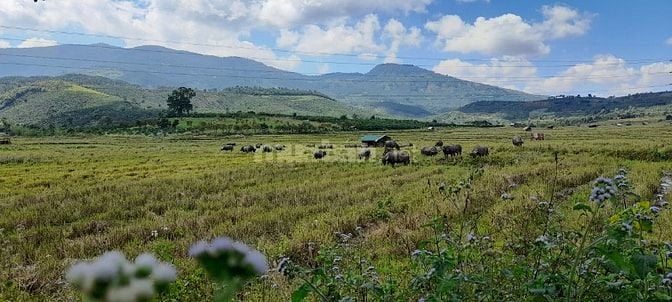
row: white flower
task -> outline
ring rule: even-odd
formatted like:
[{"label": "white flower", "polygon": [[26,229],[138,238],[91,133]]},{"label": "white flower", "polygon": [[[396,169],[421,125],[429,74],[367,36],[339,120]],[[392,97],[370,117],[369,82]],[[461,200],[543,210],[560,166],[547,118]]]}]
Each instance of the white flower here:
[{"label": "white flower", "polygon": [[278,263],[277,270],[277,271],[283,274],[285,274],[286,271],[289,265],[290,260],[291,259],[287,257],[282,257]]},{"label": "white flower", "polygon": [[268,263],[264,255],[258,251],[253,250],[245,254],[243,261],[247,264],[251,265],[256,273],[259,275],[265,274],[269,269]]},{"label": "white flower", "polygon": [[111,288],[107,293],[105,301],[110,302],[136,302],[137,300],[136,296],[134,292],[129,285],[123,287]]},{"label": "white flower", "polygon": [[153,255],[146,253],[144,253],[135,258],[135,265],[139,268],[146,268],[151,269],[155,267],[158,263],[158,260]]},{"label": "white flower", "polygon": [[222,252],[225,252],[233,249],[234,245],[235,242],[229,238],[223,237],[222,237],[214,239],[211,244],[209,246],[208,250],[211,255],[216,255]]},{"label": "white flower", "polygon": [[191,246],[188,253],[190,257],[199,257],[207,252],[209,248],[209,244],[207,242],[203,241],[199,241]]},{"label": "white flower", "polygon": [[112,261],[105,261],[101,259],[91,265],[91,269],[93,277],[94,278],[99,281],[106,281],[104,282],[110,281],[118,276],[118,274],[123,266],[123,263],[120,263]]},{"label": "white flower", "polygon": [[245,254],[252,250],[251,249],[250,247],[243,243],[239,242],[235,241],[237,242],[233,242],[232,247],[232,249],[242,254]]},{"label": "white flower", "polygon": [[70,267],[66,275],[66,280],[80,289],[86,291],[90,290],[91,283],[89,282],[91,269],[89,264],[81,262]]},{"label": "white flower", "polygon": [[544,245],[549,245],[550,243],[548,236],[544,235],[541,235],[535,239],[535,243],[540,243]]},{"label": "white flower", "polygon": [[154,269],[152,273],[152,277],[157,283],[161,284],[165,284],[173,282],[177,279],[177,275],[176,271],[174,267],[168,264],[158,264]]},{"label": "white flower", "polygon": [[136,299],[143,301],[149,300],[153,297],[155,293],[154,288],[154,284],[149,280],[143,279],[145,280],[135,280],[130,283],[131,289],[135,295]]}]

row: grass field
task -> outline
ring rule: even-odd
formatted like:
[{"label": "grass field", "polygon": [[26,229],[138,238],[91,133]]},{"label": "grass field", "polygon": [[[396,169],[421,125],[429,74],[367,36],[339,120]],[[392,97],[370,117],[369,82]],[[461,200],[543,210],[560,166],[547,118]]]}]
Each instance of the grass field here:
[{"label": "grass field", "polygon": [[[443,214],[452,223],[464,223],[475,233],[493,238],[495,250],[503,250],[506,242],[539,237],[548,221],[534,219],[530,213],[534,198],[558,199],[557,215],[552,219],[563,228],[580,231],[584,218],[571,210],[577,200],[586,200],[593,180],[600,175],[613,175],[621,166],[629,169],[635,192],[645,199],[653,198],[664,171],[672,171],[672,125],[655,123],[630,127],[566,128],[545,131],[546,141],[526,141],[522,148],[512,147],[511,136],[529,134],[513,128],[482,129],[470,128],[388,133],[397,141],[414,143],[411,166],[384,167],[378,158],[383,150],[376,150],[371,161],[356,161],[356,150],[342,147],[347,143],[356,143],[361,133],[223,138],[91,136],[80,137],[15,138],[12,145],[0,147],[0,301],[73,301],[77,297],[64,280],[64,271],[76,260],[94,257],[108,250],[121,250],[131,257],[148,250],[178,267],[179,277],[164,300],[199,301],[213,293],[203,271],[185,253],[193,242],[224,235],[252,244],[273,260],[285,255],[304,265],[314,265],[314,250],[338,244],[337,232],[354,232],[356,236],[346,249],[355,255],[369,259],[384,280],[392,276],[399,281],[399,297],[420,298],[408,285],[416,268],[409,255],[434,233],[424,225]],[[273,273],[270,278],[250,285],[240,297],[247,301],[288,301],[296,285]],[[437,187],[442,181],[451,187],[481,168],[483,175],[475,179],[469,197],[472,206],[465,212],[446,199]],[[432,145],[438,140],[461,144],[466,152],[460,160],[420,156],[419,147]],[[288,150],[267,154],[243,154],[237,150],[244,143],[286,144]],[[672,214],[663,211],[651,236],[672,241]],[[322,162],[312,158],[314,149],[306,144],[332,143],[336,146]],[[476,144],[490,147],[490,157],[473,159],[466,155]],[[529,293],[512,282],[499,284],[517,297],[528,297]],[[226,141],[239,144],[233,153],[218,151]],[[500,198],[503,192],[512,195],[511,201]],[[535,262],[524,257],[510,261]]]}]

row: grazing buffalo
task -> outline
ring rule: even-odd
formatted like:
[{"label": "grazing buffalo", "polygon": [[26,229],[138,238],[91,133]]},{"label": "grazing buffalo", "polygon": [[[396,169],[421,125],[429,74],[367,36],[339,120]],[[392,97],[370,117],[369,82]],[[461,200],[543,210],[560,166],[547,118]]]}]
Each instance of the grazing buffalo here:
[{"label": "grazing buffalo", "polygon": [[532,133],[531,137],[533,141],[534,140],[544,140],[544,134],[542,133]]},{"label": "grazing buffalo", "polygon": [[275,150],[280,151],[284,150],[285,149],[285,145],[279,144],[277,144],[274,146]]},{"label": "grazing buffalo", "polygon": [[322,150],[319,150],[315,151],[313,155],[315,159],[321,159],[327,155],[327,152]]},{"label": "grazing buffalo", "polygon": [[390,141],[386,141],[384,145],[385,149],[385,153],[386,153],[392,150],[399,150],[400,148],[400,146],[396,141],[392,140],[388,140]]},{"label": "grazing buffalo", "polygon": [[458,144],[456,145],[451,145],[443,146],[442,150],[443,152],[445,157],[451,156],[452,157],[457,156],[461,156],[462,152],[462,146]]},{"label": "grazing buffalo", "polygon": [[246,145],[242,147],[241,147],[240,151],[245,153],[256,152],[256,150],[255,146],[250,145]]},{"label": "grazing buffalo", "polygon": [[396,141],[392,140],[390,140],[385,142],[385,148],[396,149],[398,150],[399,149],[399,145]]},{"label": "grazing buffalo", "polygon": [[401,151],[393,150],[383,155],[382,161],[383,165],[391,164],[393,166],[396,164],[400,164],[402,163],[407,166],[410,162],[410,154],[406,151]]},{"label": "grazing buffalo", "polygon": [[261,143],[257,143],[255,146],[256,149],[258,149],[262,147],[264,145]]},{"label": "grazing buffalo", "polygon": [[514,136],[512,140],[512,144],[517,147],[518,147],[522,146],[524,142],[522,138],[519,136]]},{"label": "grazing buffalo", "polygon": [[234,145],[231,145],[227,144],[223,146],[222,145],[221,151],[233,151],[234,149]]},{"label": "grazing buffalo", "polygon": [[272,152],[273,150],[273,148],[271,146],[267,145],[263,145],[262,148],[262,152],[267,153]]},{"label": "grazing buffalo", "polygon": [[445,143],[441,140],[439,140],[435,143],[435,147],[442,147],[444,144]]},{"label": "grazing buffalo", "polygon": [[358,157],[360,160],[363,159],[368,160],[370,158],[371,154],[371,150],[369,149],[364,149],[359,152]]},{"label": "grazing buffalo", "polygon": [[320,144],[319,146],[318,144],[318,149],[333,149],[333,145],[331,144]]},{"label": "grazing buffalo", "polygon": [[423,147],[421,150],[421,154],[428,156],[433,156],[439,153],[436,147]]},{"label": "grazing buffalo", "polygon": [[481,157],[488,156],[489,154],[489,149],[488,147],[478,146],[474,148],[470,154],[473,157]]}]

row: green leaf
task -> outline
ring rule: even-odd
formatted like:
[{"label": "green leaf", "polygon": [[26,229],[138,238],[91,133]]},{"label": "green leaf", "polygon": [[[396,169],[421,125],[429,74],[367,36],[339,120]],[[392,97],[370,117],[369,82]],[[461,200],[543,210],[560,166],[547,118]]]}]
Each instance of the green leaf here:
[{"label": "green leaf", "polygon": [[608,267],[614,271],[618,272],[622,272],[628,275],[632,273],[633,269],[632,264],[628,262],[622,254],[617,251],[601,251],[601,252],[605,258]]},{"label": "green leaf", "polygon": [[655,301],[672,301],[672,297],[671,297],[665,293],[658,291],[659,292],[655,292],[653,296]]},{"label": "green leaf", "polygon": [[573,210],[584,211],[586,211],[592,213],[593,211],[593,209],[588,205],[584,203],[578,202],[574,205]]},{"label": "green leaf", "polygon": [[636,273],[638,274],[640,278],[644,278],[651,272],[655,271],[657,263],[657,257],[654,255],[645,255],[639,254],[641,255],[633,255],[631,261],[635,268]]},{"label": "green leaf", "polygon": [[653,230],[653,222],[654,221],[646,219],[648,220],[640,220],[639,222],[639,226],[643,232],[651,233]]},{"label": "green leaf", "polygon": [[304,300],[312,290],[310,286],[306,283],[303,284],[303,285],[298,288],[292,293],[291,300],[293,302],[300,302]]}]

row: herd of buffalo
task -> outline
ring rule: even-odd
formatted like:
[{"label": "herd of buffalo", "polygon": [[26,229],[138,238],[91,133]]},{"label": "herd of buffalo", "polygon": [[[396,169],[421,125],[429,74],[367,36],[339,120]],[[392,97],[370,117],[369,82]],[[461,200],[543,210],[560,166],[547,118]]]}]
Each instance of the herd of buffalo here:
[{"label": "herd of buffalo", "polygon": [[[406,165],[410,163],[411,159],[410,153],[405,150],[400,150],[401,147],[414,146],[411,144],[401,145],[392,139],[384,143],[384,151],[381,162],[385,165],[389,164],[393,165],[398,164],[402,164]],[[442,152],[445,158],[462,156],[462,146],[458,144],[448,145],[444,145],[444,141],[438,140],[433,147],[421,147],[420,154],[427,156],[434,156]],[[271,145],[263,144],[258,144],[254,145],[244,145],[239,150],[244,153],[253,153],[259,150],[265,153],[269,153],[275,151],[283,151],[287,146],[280,144]],[[316,147],[319,149],[313,152],[314,159],[321,159],[328,155],[324,149],[332,149],[335,147],[331,144],[321,144],[317,145],[311,144],[306,147]],[[469,154],[472,157],[483,157],[489,155],[489,148],[482,146],[475,146]],[[358,154],[358,159],[363,160],[369,160],[372,154],[371,149],[364,147]],[[525,141],[519,136],[512,137],[512,144],[516,147],[521,147]],[[237,143],[227,143],[222,147],[221,151],[233,151]],[[349,144],[345,147],[357,147],[360,145]]]}]

